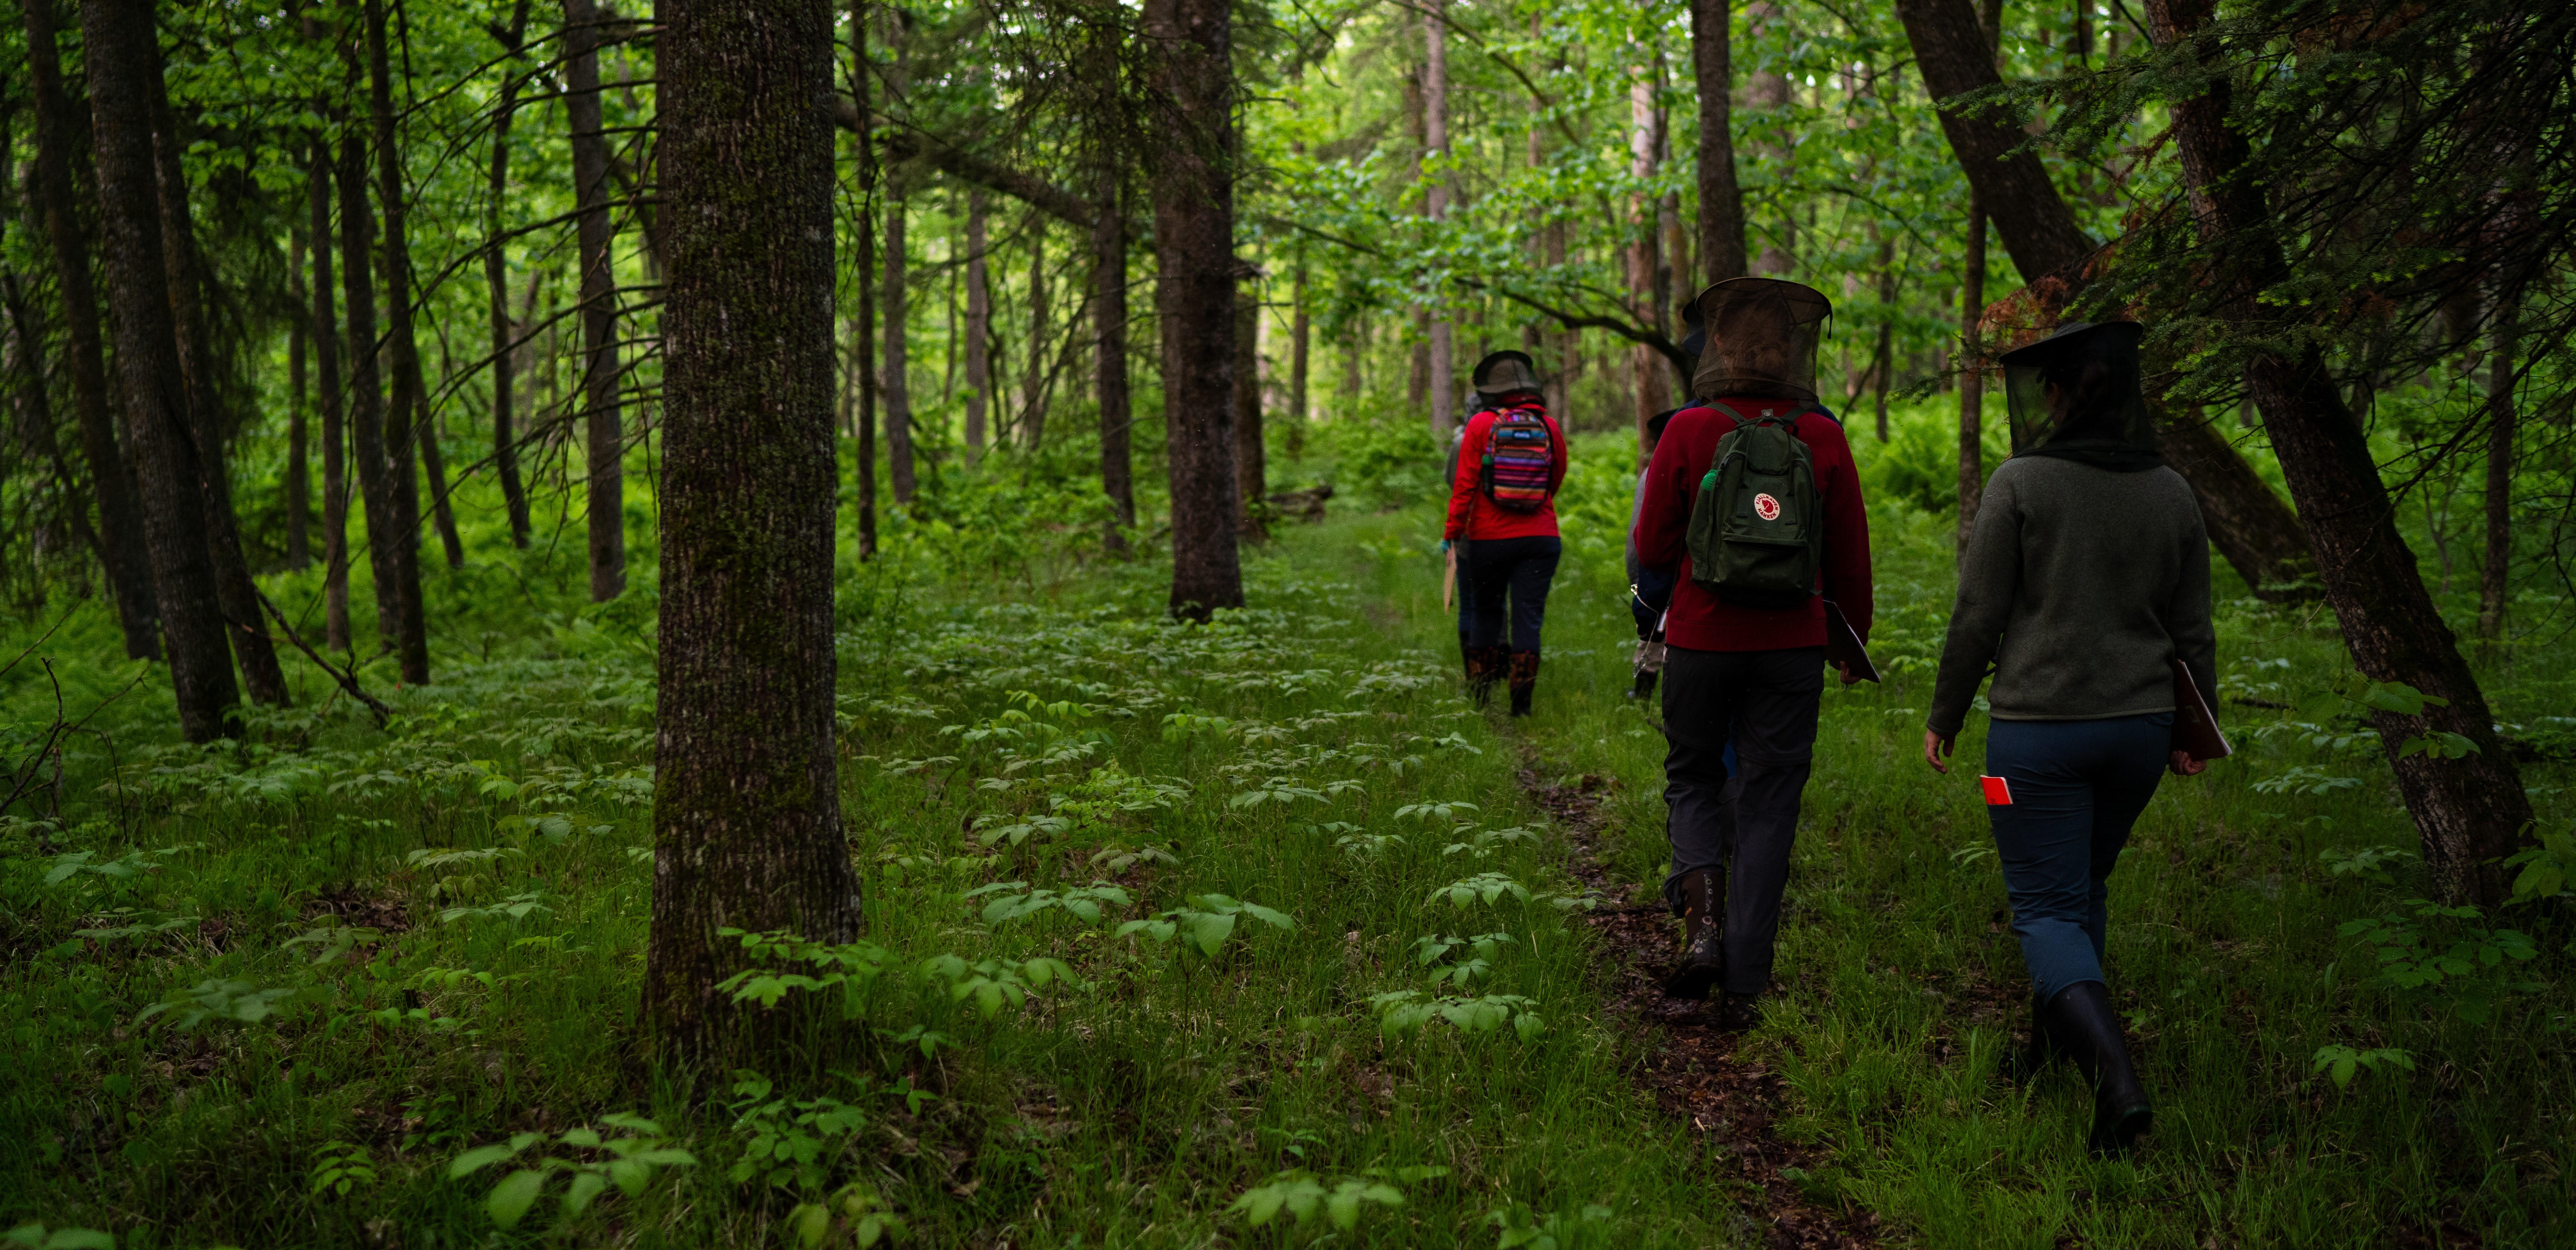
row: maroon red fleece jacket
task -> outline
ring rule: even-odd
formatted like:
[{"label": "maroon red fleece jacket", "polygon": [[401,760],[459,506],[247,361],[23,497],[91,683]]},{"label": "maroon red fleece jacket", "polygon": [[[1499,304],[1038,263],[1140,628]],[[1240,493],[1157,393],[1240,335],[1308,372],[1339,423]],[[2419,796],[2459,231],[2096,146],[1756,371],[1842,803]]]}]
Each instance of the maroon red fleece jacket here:
[{"label": "maroon red fleece jacket", "polygon": [[[1677,575],[1665,634],[1670,645],[1691,650],[1738,652],[1820,646],[1825,642],[1824,600],[1832,599],[1865,641],[1872,624],[1872,586],[1867,521],[1854,460],[1840,425],[1812,410],[1799,418],[1793,432],[1810,448],[1825,524],[1820,596],[1797,608],[1770,610],[1728,605],[1691,579],[1686,537],[1691,510],[1719,442],[1735,423],[1715,408],[1693,407],[1671,417],[1647,470],[1633,541],[1643,566]],[[1788,400],[1728,397],[1724,402],[1748,419],[1795,408]]]}]

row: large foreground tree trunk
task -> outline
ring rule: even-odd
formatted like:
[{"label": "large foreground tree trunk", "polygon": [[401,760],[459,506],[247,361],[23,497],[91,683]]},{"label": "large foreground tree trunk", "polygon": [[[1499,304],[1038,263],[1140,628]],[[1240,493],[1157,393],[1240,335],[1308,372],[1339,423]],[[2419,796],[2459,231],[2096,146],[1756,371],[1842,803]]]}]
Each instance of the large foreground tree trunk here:
[{"label": "large foreground tree trunk", "polygon": [[1233,248],[1233,90],[1229,7],[1224,0],[1147,0],[1142,16],[1145,36],[1155,58],[1163,137],[1153,150],[1152,188],[1159,259],[1156,299],[1162,338],[1164,398],[1174,569],[1169,605],[1174,613],[1204,620],[1213,609],[1240,607],[1245,603],[1235,536],[1237,505],[1233,457],[1232,387],[1235,290],[1242,268]]},{"label": "large foreground tree trunk", "polygon": [[25,0],[23,7],[29,46],[28,68],[35,113],[35,184],[64,316],[75,409],[99,518],[102,560],[116,604],[129,658],[159,659],[162,652],[145,529],[127,456],[119,445],[100,334],[100,315],[91,270],[89,238],[78,210],[70,155],[80,127],[62,80],[53,0]]},{"label": "large foreground tree trunk", "polygon": [[1692,63],[1698,98],[1699,129],[1696,168],[1702,281],[1712,283],[1746,275],[1748,266],[1741,192],[1736,172],[1731,125],[1731,0],[1691,0]]},{"label": "large foreground tree trunk", "polygon": [[616,598],[625,587],[623,492],[623,427],[618,405],[618,356],[615,340],[615,283],[610,254],[613,235],[608,198],[609,157],[597,65],[601,15],[592,0],[565,0],[566,104],[573,161],[579,254],[585,435],[587,450],[587,509],[591,596],[596,603]]},{"label": "large foreground tree trunk", "polygon": [[204,312],[205,292],[181,154],[186,146],[168,102],[155,36],[155,56],[147,85],[154,127],[157,214],[162,233],[167,292],[176,339],[188,428],[202,481],[200,499],[205,510],[204,541],[229,639],[248,696],[257,703],[285,706],[290,697],[241,541],[230,483],[224,431],[235,422],[226,419],[217,359]]},{"label": "large foreground tree trunk", "polygon": [[213,572],[208,563],[201,475],[188,422],[159,223],[150,90],[158,65],[157,35],[149,0],[83,0],[81,16],[108,286],[115,307],[116,362],[147,550],[182,731],[194,743],[229,734],[226,717],[239,698]]},{"label": "large foreground tree trunk", "polygon": [[[2024,130],[1988,115],[1972,116],[1955,109],[1940,112],[1942,127],[1973,189],[2024,282],[2061,305],[2085,279],[2084,266],[2096,248],[2049,177]],[[2226,442],[2199,422],[2170,421],[2159,424],[2169,463],[2194,485],[2214,545],[2259,596],[2274,598],[2300,593],[2273,589],[2303,582],[2310,575],[2310,558],[2295,515]],[[1928,91],[1936,102],[2001,83],[1986,35],[1969,0],[1898,0],[1897,8]]]},{"label": "large foreground tree trunk", "polygon": [[[2296,355],[2257,351],[2248,362],[2247,379],[2314,547],[2318,571],[2357,668],[2374,682],[2402,683],[2448,704],[2424,707],[2421,716],[2379,710],[2372,717],[2421,838],[2423,857],[2436,889],[2446,901],[2493,904],[2505,893],[2498,860],[2514,851],[2533,815],[2514,763],[2499,740],[2479,685],[2424,585],[2416,558],[2396,528],[2395,511],[2360,423],[2355,420],[2316,348]],[[2222,73],[2204,94],[2176,102],[2173,127],[2193,213],[2204,239],[2221,253],[2209,272],[2227,275],[2221,315],[2252,320],[2269,315],[2258,296],[2290,274],[2246,141],[2227,125],[2231,94]],[[2168,48],[2190,41],[2209,21],[2211,0],[2145,0],[2151,36]],[[2479,748],[2463,759],[2402,751],[2403,744],[2424,734],[2459,734]]]},{"label": "large foreground tree trunk", "polygon": [[665,1056],[712,1065],[741,1041],[730,1002],[714,988],[740,957],[717,929],[788,930],[818,942],[847,943],[859,932],[860,896],[842,831],[834,758],[833,533],[833,170],[830,99],[833,34],[829,0],[663,0],[659,9],[664,188],[669,199],[663,490],[654,889],[643,1006],[645,1022]]}]

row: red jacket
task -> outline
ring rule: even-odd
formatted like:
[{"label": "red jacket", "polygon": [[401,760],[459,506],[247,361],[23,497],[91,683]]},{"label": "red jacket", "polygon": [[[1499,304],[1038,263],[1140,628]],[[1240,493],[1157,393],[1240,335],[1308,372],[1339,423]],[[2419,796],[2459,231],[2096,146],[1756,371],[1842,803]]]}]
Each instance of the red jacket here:
[{"label": "red jacket", "polygon": [[1544,417],[1551,439],[1552,467],[1548,498],[1535,512],[1513,512],[1497,506],[1482,490],[1482,464],[1495,414],[1490,408],[1471,416],[1458,451],[1444,539],[1488,540],[1559,535],[1553,495],[1560,489],[1568,469],[1567,448],[1562,429],[1551,414]]},{"label": "red jacket", "polygon": [[[1820,597],[1791,609],[1757,609],[1725,604],[1691,578],[1685,536],[1701,480],[1711,467],[1719,441],[1735,423],[1715,408],[1696,407],[1676,413],[1667,426],[1648,467],[1633,542],[1643,566],[1677,575],[1665,633],[1669,645],[1691,650],[1737,652],[1821,646],[1825,640],[1824,600],[1832,600],[1865,641],[1872,623],[1872,588],[1867,521],[1854,461],[1840,425],[1814,411],[1799,418],[1793,432],[1810,448],[1825,522]],[[1784,400],[1730,397],[1724,402],[1749,419],[1795,407]]]}]

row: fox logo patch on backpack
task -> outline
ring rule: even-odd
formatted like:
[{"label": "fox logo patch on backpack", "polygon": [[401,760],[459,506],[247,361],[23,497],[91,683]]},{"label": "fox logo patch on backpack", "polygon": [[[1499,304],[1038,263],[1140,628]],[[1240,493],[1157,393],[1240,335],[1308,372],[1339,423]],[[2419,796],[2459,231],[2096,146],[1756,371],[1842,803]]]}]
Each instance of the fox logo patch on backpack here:
[{"label": "fox logo patch on backpack", "polygon": [[1554,474],[1554,439],[1541,405],[1522,404],[1492,410],[1494,417],[1482,457],[1481,484],[1485,495],[1498,507],[1511,512],[1537,512],[1551,496]]},{"label": "fox logo patch on backpack", "polygon": [[1728,603],[1746,607],[1776,609],[1798,607],[1815,594],[1821,567],[1823,524],[1810,447],[1793,432],[1801,411],[1783,418],[1766,413],[1750,420],[1723,403],[1709,405],[1732,419],[1736,426],[1721,439],[1694,502],[1686,536],[1692,579]]}]

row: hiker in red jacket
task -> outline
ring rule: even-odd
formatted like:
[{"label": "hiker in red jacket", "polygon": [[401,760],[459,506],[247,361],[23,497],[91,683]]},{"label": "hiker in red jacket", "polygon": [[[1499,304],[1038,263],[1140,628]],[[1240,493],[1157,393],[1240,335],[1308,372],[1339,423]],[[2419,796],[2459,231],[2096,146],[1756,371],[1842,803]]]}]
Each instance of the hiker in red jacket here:
[{"label": "hiker in red jacket", "polygon": [[1534,692],[1546,595],[1562,551],[1553,500],[1568,470],[1563,430],[1546,410],[1535,362],[1523,352],[1505,350],[1487,355],[1471,373],[1480,408],[1466,423],[1456,463],[1442,550],[1457,547],[1460,589],[1467,602],[1467,667],[1471,693],[1481,707],[1494,681],[1507,675],[1512,716],[1529,715]]},{"label": "hiker in red jacket", "polygon": [[[1742,278],[1716,284],[1695,298],[1708,338],[1691,386],[1696,405],[1672,416],[1650,460],[1632,540],[1644,568],[1673,574],[1662,703],[1668,740],[1666,797],[1672,860],[1664,897],[1685,920],[1686,953],[1664,988],[1675,997],[1701,998],[1722,981],[1721,1025],[1741,1028],[1754,1022],[1757,996],[1769,986],[1782,893],[1817,729],[1825,661],[1826,601],[1831,600],[1865,640],[1871,621],[1871,569],[1866,517],[1853,458],[1839,423],[1818,405],[1813,361],[1830,302],[1813,288],[1774,279]],[[1757,588],[1741,572],[1746,562],[1770,559],[1782,546],[1701,549],[1715,567],[1695,568],[1692,525],[1694,506],[1708,506],[1733,529],[1795,523],[1804,537],[1786,549],[1809,584]],[[1807,462],[1761,482],[1793,482],[1703,504],[1702,496],[1754,479],[1717,473],[1721,441],[1741,430],[1729,453],[1768,447],[1780,463]],[[1731,782],[1721,756],[1731,737],[1738,767]]]}]

